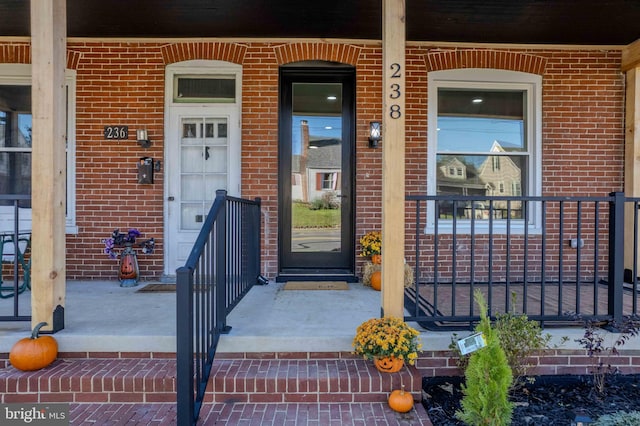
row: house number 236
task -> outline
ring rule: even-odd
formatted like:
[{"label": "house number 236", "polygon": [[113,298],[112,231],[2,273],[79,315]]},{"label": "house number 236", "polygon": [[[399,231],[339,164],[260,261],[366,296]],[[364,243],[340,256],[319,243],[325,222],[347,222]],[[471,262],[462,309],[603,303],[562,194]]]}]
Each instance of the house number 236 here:
[{"label": "house number 236", "polygon": [[[402,94],[401,91],[401,85],[397,83],[392,83],[390,86],[390,93],[389,97],[394,100],[400,98]],[[389,114],[392,119],[396,119],[400,118],[402,114],[400,105],[394,103],[390,105],[389,110]],[[390,78],[401,78],[401,65],[397,63],[392,63],[390,67],[392,72]]]}]

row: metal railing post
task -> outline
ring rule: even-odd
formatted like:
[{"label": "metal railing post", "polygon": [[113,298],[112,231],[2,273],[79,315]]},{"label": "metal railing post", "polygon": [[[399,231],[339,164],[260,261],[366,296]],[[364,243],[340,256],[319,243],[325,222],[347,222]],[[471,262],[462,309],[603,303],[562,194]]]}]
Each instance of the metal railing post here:
[{"label": "metal railing post", "polygon": [[261,198],[257,196],[254,200],[257,206],[252,207],[253,216],[252,214],[252,223],[255,227],[253,231],[255,238],[253,238],[255,246],[251,248],[251,253],[255,254],[254,264],[255,277],[256,281],[260,283],[261,275],[260,277],[261,265],[261,234],[262,230],[261,223]]},{"label": "metal railing post", "polygon": [[227,200],[226,202],[227,191],[223,190],[216,190],[216,198],[222,197],[226,200],[221,204],[221,209],[216,221],[215,228],[216,238],[215,259],[211,259],[215,262],[216,310],[215,309],[216,320],[216,324],[220,333],[225,333],[230,330],[226,323],[227,311],[227,290],[226,286],[227,274],[226,268],[227,256],[227,213]]},{"label": "metal railing post", "polygon": [[608,258],[609,262],[608,269],[608,313],[617,324],[621,323],[623,318],[623,292],[624,258],[624,209],[625,197],[623,192],[614,192],[609,194],[614,198],[610,201],[609,218],[609,251]]},{"label": "metal railing post", "polygon": [[189,268],[181,267],[176,272],[177,334],[176,373],[177,386],[177,426],[195,425],[196,421],[194,394],[194,349],[193,336],[194,332],[193,319],[193,274]]}]

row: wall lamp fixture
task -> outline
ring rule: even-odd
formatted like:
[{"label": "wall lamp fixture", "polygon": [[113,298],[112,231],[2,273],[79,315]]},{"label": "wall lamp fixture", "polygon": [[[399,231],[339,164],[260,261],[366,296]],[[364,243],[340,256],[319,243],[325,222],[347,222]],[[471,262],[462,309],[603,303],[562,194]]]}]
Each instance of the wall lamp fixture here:
[{"label": "wall lamp fixture", "polygon": [[148,136],[148,133],[146,129],[138,129],[136,133],[137,137],[137,141],[140,146],[144,148],[149,148],[151,144],[151,142]]},{"label": "wall lamp fixture", "polygon": [[382,140],[381,131],[381,122],[370,122],[369,135],[369,148],[378,148],[379,144]]}]

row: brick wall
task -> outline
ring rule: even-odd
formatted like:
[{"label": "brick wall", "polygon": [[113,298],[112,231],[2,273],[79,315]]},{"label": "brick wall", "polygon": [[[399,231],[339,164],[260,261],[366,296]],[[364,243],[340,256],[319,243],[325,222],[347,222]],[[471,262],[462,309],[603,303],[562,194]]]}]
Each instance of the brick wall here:
[{"label": "brick wall", "polygon": [[[141,155],[162,159],[164,151],[164,71],[167,64],[190,59],[213,59],[230,61],[242,65],[242,195],[249,198],[262,197],[264,210],[263,271],[267,277],[273,278],[277,271],[277,192],[278,66],[287,63],[306,60],[337,61],[354,65],[357,71],[356,210],[356,240],[368,230],[380,228],[381,202],[381,149],[369,150],[367,138],[368,122],[382,120],[382,52],[379,44],[338,42],[236,42],[110,42],[69,40],[68,66],[77,70],[77,218],[79,233],[67,237],[67,277],[71,279],[114,279],[118,265],[103,254],[101,239],[108,237],[114,228],[138,227],[147,235],[157,238],[157,251],[152,255],[138,256],[143,277],[159,277],[163,271],[163,172],[156,173],[154,185],[137,185],[135,163]],[[422,193],[426,188],[427,146],[427,71],[457,68],[496,68],[537,73],[543,76],[543,141],[542,178],[544,195],[570,194],[601,195],[622,189],[624,133],[623,119],[624,85],[619,50],[519,49],[432,47],[409,44],[406,60],[406,173],[408,193]],[[26,63],[31,52],[27,43],[0,41],[0,63]],[[126,124],[130,129],[129,141],[104,141],[103,125]],[[146,126],[153,144],[148,150],[141,149],[135,141],[135,129]]]}]

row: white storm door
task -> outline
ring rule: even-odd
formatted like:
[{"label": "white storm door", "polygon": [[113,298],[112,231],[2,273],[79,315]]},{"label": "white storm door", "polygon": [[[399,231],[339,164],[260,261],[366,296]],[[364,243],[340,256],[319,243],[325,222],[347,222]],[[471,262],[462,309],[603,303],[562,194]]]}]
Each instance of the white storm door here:
[{"label": "white storm door", "polygon": [[[166,275],[175,275],[176,269],[184,265],[198,235],[215,197],[216,191],[220,189],[228,190],[229,195],[240,196],[240,168],[239,129],[237,118],[230,115],[212,115],[190,114],[186,111],[177,111],[171,116],[170,135],[167,148],[166,167],[167,172],[166,223]],[[202,113],[202,108],[197,110]]]}]

